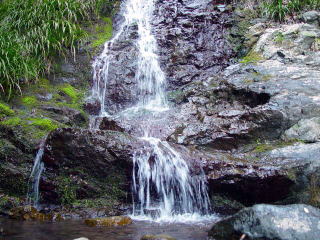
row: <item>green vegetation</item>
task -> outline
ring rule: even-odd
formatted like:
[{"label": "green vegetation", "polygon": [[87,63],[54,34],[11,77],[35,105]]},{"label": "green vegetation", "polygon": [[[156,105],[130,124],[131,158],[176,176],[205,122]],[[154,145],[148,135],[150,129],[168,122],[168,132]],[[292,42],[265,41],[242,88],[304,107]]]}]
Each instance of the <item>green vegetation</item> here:
[{"label": "green vegetation", "polygon": [[5,104],[0,102],[0,118],[2,118],[6,116],[10,116],[14,114],[14,112],[9,106]]},{"label": "green vegetation", "polygon": [[270,0],[262,4],[262,8],[264,15],[275,20],[280,21],[284,21],[287,15],[295,15],[297,14],[303,10],[311,10],[315,9],[316,10],[320,8],[320,0],[291,0],[287,1],[279,0]]},{"label": "green vegetation", "polygon": [[72,103],[76,103],[79,97],[79,95],[74,87],[73,87],[69,84],[66,85],[60,88],[60,91],[64,94],[70,98]]},{"label": "green vegetation", "polygon": [[[36,82],[40,76],[49,71],[52,65],[54,56],[60,55],[64,55],[69,51],[74,55],[79,42],[86,37],[86,33],[81,27],[89,20],[95,19],[99,16],[98,12],[110,13],[116,0],[2,0],[0,4],[0,91],[10,97],[14,90],[22,91],[20,86],[30,82]],[[110,31],[110,20],[103,32]]]},{"label": "green vegetation", "polygon": [[277,141],[270,143],[261,143],[258,139],[255,149],[252,151],[255,153],[261,153],[273,150],[278,148],[282,148],[285,147],[290,146],[296,143],[300,142],[302,142],[298,140],[282,141]]},{"label": "green vegetation", "polygon": [[17,126],[21,125],[22,120],[18,117],[12,117],[14,118],[10,118],[6,120],[1,122],[0,124],[2,125],[9,126]]},{"label": "green vegetation", "polygon": [[112,32],[113,28],[112,25],[112,21],[110,17],[107,17],[102,19],[103,20],[105,24],[101,26],[96,26],[96,30],[97,34],[95,35],[97,39],[91,45],[93,48],[98,47],[102,45],[112,37]]},{"label": "green vegetation", "polygon": [[32,126],[36,126],[43,130],[51,131],[59,127],[58,126],[58,125],[53,122],[52,120],[48,119],[30,119],[31,123]]},{"label": "green vegetation", "polygon": [[248,55],[243,58],[240,62],[240,63],[249,64],[254,64],[262,60],[263,60],[263,58],[259,53],[254,51],[250,51]]},{"label": "green vegetation", "polygon": [[60,196],[61,203],[64,205],[69,205],[73,204],[76,200],[76,191],[77,187],[76,186],[69,177],[60,177],[58,180],[59,184],[58,188],[58,192]]},{"label": "green vegetation", "polygon": [[28,107],[34,107],[36,106],[38,102],[36,98],[33,96],[25,96],[27,97],[23,97],[22,100],[23,105],[27,106]]},{"label": "green vegetation", "polygon": [[284,40],[284,35],[280,32],[276,33],[276,34],[274,38],[274,41],[277,43],[281,44]]}]

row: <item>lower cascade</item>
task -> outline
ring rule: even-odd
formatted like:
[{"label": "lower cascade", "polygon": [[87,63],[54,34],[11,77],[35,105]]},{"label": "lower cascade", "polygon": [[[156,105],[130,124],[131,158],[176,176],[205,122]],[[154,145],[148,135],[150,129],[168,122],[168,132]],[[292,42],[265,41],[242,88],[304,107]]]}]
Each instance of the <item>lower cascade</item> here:
[{"label": "lower cascade", "polygon": [[151,145],[152,151],[147,153],[143,150],[137,151],[134,157],[133,180],[133,216],[140,216],[164,219],[168,220],[173,216],[178,216],[184,214],[208,214],[209,210],[209,203],[206,185],[205,176],[199,176],[191,177],[188,166],[179,153],[167,143],[156,138],[148,137],[144,137],[143,139]]}]

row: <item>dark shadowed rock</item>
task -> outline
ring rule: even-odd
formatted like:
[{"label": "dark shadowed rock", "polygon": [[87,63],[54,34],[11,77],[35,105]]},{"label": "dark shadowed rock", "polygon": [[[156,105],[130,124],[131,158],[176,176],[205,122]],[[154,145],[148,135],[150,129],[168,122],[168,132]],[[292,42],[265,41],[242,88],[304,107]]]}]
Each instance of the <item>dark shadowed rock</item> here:
[{"label": "dark shadowed rock", "polygon": [[[62,202],[66,193],[63,189],[64,186],[75,195],[76,199],[94,198],[107,196],[113,199],[119,199],[121,191],[128,191],[130,184],[129,179],[131,179],[132,159],[134,149],[138,148],[139,144],[137,140],[125,133],[113,131],[87,130],[65,128],[55,130],[48,136],[44,153],[43,160],[45,164],[46,170],[41,179],[40,188],[44,202],[51,203]],[[74,183],[77,187],[72,187]]]},{"label": "dark shadowed rock", "polygon": [[320,234],[320,230],[319,225],[320,213],[319,209],[306,205],[301,204],[282,206],[262,205],[256,205],[250,208],[246,208],[233,216],[215,224],[209,232],[210,239],[218,240],[233,239],[260,239],[271,240],[275,239],[284,240],[304,240],[317,239]]},{"label": "dark shadowed rock", "polygon": [[83,126],[87,123],[85,115],[80,111],[72,108],[66,107],[46,106],[42,106],[41,108],[46,111],[53,113],[51,116],[54,119],[60,122],[73,126]]}]

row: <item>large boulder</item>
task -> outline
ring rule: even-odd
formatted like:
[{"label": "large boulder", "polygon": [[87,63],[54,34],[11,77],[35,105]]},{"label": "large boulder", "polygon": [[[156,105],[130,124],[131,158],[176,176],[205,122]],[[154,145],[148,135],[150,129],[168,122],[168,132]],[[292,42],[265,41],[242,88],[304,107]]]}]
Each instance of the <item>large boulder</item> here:
[{"label": "large boulder", "polygon": [[261,204],[262,205],[256,205],[250,208],[243,209],[243,210],[231,217],[223,220],[214,225],[209,232],[210,239],[218,240],[233,239],[260,239],[271,240],[275,239],[282,240],[304,240],[317,239],[320,234],[320,230],[319,226],[320,222],[320,213],[319,209],[307,205],[301,204],[282,206],[277,206]]},{"label": "large boulder", "polygon": [[134,150],[139,148],[138,140],[124,133],[114,131],[88,130],[66,128],[55,130],[48,136],[42,161],[44,162],[46,170],[43,175],[40,182],[40,189],[43,201],[46,203],[55,203],[72,204],[75,200],[99,198],[105,198],[110,200],[109,203],[120,200],[126,200],[127,196],[126,193],[130,188],[130,183],[132,167],[132,158]]},{"label": "large boulder", "polygon": [[217,153],[206,158],[202,157],[204,164],[204,170],[207,176],[210,195],[213,201],[213,208],[218,211],[224,213],[230,213],[229,207],[222,204],[227,200],[226,204],[233,208],[230,201],[235,201],[240,204],[233,212],[244,206],[249,206],[259,203],[273,203],[277,202],[288,203],[304,203],[316,206],[320,206],[320,193],[318,185],[320,180],[320,162],[318,157],[320,153],[320,143],[306,144],[299,143],[284,147],[280,147],[276,145],[259,145],[250,152],[243,154],[237,154]]}]

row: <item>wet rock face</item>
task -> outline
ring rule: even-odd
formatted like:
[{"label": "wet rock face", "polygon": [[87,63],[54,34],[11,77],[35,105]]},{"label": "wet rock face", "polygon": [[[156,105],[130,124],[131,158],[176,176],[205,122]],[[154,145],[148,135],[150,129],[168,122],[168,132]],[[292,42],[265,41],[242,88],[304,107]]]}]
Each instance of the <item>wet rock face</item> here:
[{"label": "wet rock face", "polygon": [[[114,187],[118,191],[129,191],[130,185],[133,150],[139,147],[135,139],[124,133],[112,131],[69,129],[57,129],[49,135],[43,157],[43,161],[45,164],[46,170],[41,179],[40,188],[44,202],[51,203],[57,203],[63,199],[73,197],[77,199],[92,198],[97,198],[104,195],[112,197],[116,200],[120,197],[116,192],[112,193]],[[69,190],[63,190],[63,186]],[[71,187],[75,184],[76,188]]]},{"label": "wet rock face", "polygon": [[209,233],[210,239],[220,240],[229,239],[239,239],[243,237],[251,239],[264,239],[268,240],[275,239],[283,240],[290,239],[297,239],[302,240],[317,239],[320,233],[319,226],[320,211],[316,208],[306,205],[301,204],[282,206],[275,206],[262,204],[253,206],[253,207],[244,209],[235,215],[219,222],[213,226]]},{"label": "wet rock face", "polygon": [[222,70],[229,65],[229,59],[233,56],[233,52],[226,38],[226,33],[229,26],[230,13],[228,11],[221,13],[216,6],[215,1],[208,0],[192,1],[168,1],[158,0],[156,3],[156,10],[153,24],[158,42],[162,67],[166,74],[169,89],[175,89],[188,83],[196,81],[203,81]]},{"label": "wet rock face", "polygon": [[[203,81],[214,74],[219,72],[229,65],[229,58],[234,55],[225,37],[228,26],[228,18],[231,13],[225,12],[220,12],[212,1],[205,0],[197,1],[163,1],[161,0],[156,2],[153,23],[153,32],[157,40],[160,59],[162,69],[165,73],[168,85],[168,89],[175,89],[188,83],[196,81]],[[138,25],[133,25],[127,27],[119,38],[110,49],[110,56],[112,56],[110,61],[108,79],[108,86],[106,94],[106,105],[109,112],[114,113],[125,109],[136,104],[139,98],[138,93],[136,75],[138,55],[137,41],[138,37]],[[120,12],[114,19],[114,24],[116,31],[124,20]]]}]

